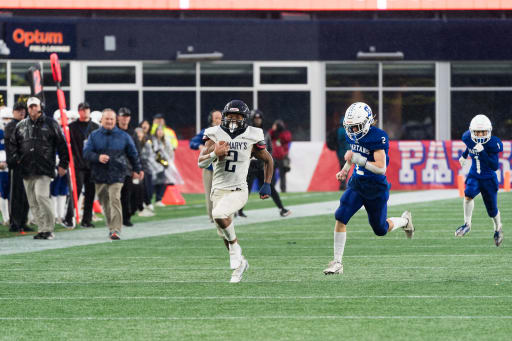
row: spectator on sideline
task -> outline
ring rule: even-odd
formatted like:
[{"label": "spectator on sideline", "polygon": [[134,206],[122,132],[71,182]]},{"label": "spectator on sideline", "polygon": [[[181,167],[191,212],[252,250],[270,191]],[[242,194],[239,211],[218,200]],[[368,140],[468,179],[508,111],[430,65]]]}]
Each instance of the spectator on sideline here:
[{"label": "spectator on sideline", "polygon": [[53,239],[54,224],[55,220],[52,202],[50,198],[50,180],[55,177],[55,156],[58,151],[59,158],[58,173],[61,177],[67,172],[68,162],[68,153],[65,139],[61,129],[53,118],[47,116],[42,112],[40,100],[36,97],[30,97],[27,102],[29,117],[18,123],[9,143],[13,146],[13,158],[20,166],[29,204],[38,227],[38,232],[33,239]]},{"label": "spectator on sideline", "polygon": [[177,149],[178,145],[178,141],[177,136],[175,132],[172,128],[166,126],[166,123],[163,114],[160,113],[153,116],[153,123],[151,129],[151,135],[155,135],[156,134],[156,130],[159,126],[163,127],[164,133],[164,134],[169,141],[171,146],[173,150]]},{"label": "spectator on sideline", "polygon": [[288,156],[289,149],[289,145],[292,139],[292,135],[290,131],[286,129],[285,125],[283,121],[279,119],[274,122],[272,128],[269,132],[271,138],[272,144],[272,156],[274,160],[275,164],[274,170],[274,174],[273,179],[275,176],[275,170],[278,169],[279,171],[280,183],[280,188],[282,193],[286,192],[286,174],[290,169],[290,160]]},{"label": "spectator on sideline", "polygon": [[145,135],[143,128],[139,127],[135,129],[137,135],[139,146],[141,151],[140,155],[141,165],[144,172],[145,176],[141,184],[142,188],[140,188],[142,197],[143,207],[138,214],[139,216],[146,217],[150,217],[155,215],[153,206],[151,202],[153,194],[153,184],[152,179],[153,175],[152,166],[152,162],[156,162],[156,156],[153,151],[152,147],[152,143],[150,139]]},{"label": "spectator on sideline", "polygon": [[[207,213],[212,223],[214,222],[212,215],[212,210],[213,204],[210,197],[212,184],[213,174],[213,166],[211,165],[206,168],[203,168],[202,173],[203,184],[205,192],[205,196]],[[190,140],[189,145],[191,149],[196,150],[202,151],[204,147],[205,142],[203,139],[205,129],[202,129],[199,133]],[[222,120],[222,115],[221,111],[215,109],[209,112],[208,121],[209,127],[217,126],[221,124]]]},{"label": "spectator on sideline", "polygon": [[[254,180],[258,179],[259,185],[260,187],[264,182],[264,162],[258,159],[252,158],[250,162],[247,178],[248,187],[250,192]],[[279,209],[280,215],[283,217],[289,216],[292,212],[284,207],[281,201],[279,193],[275,189],[275,178],[273,177],[270,184],[271,196],[275,204]],[[251,111],[249,124],[254,127],[263,129],[263,112],[257,109]],[[272,154],[272,142],[269,134],[264,132],[266,148],[269,153]],[[238,212],[239,217],[247,217],[242,208]]]},{"label": "spectator on sideline", "polygon": [[[91,177],[91,171],[89,162],[85,159],[83,154],[84,144],[88,139],[92,132],[99,128],[99,125],[92,121],[90,106],[86,101],[78,105],[78,109],[79,119],[69,125],[70,137],[76,176],[76,191],[78,200],[82,192],[82,188],[84,188],[84,207],[81,222],[81,226],[85,228],[94,227],[92,221],[93,205],[95,194],[95,187]],[[73,223],[74,209],[73,204],[68,205],[66,217],[64,224],[69,227]]]},{"label": "spectator on sideline", "polygon": [[8,226],[10,221],[9,212],[9,171],[7,166],[7,162],[5,148],[5,134],[4,130],[6,125],[11,121],[13,117],[12,113],[12,109],[4,106],[0,108],[0,209],[2,216],[2,225]]},{"label": "spectator on sideline", "polygon": [[26,232],[33,231],[33,229],[27,226],[29,207],[29,205],[23,183],[22,170],[14,157],[14,148],[11,144],[11,138],[13,135],[17,124],[26,117],[26,109],[25,104],[18,102],[13,107],[13,120],[6,125],[4,129],[5,139],[6,158],[9,170],[10,180],[10,232]]},{"label": "spectator on sideline", "polygon": [[[131,221],[131,217],[136,211],[136,205],[132,204],[132,199],[134,195],[134,184],[132,180],[132,169],[130,165],[127,165],[126,175],[123,186],[121,192],[121,198],[123,218],[123,225],[130,227],[134,225]],[[130,128],[129,124],[131,120],[131,110],[125,107],[119,108],[118,117],[118,126],[121,130],[125,132],[131,137],[139,156],[140,154],[140,149],[138,147],[137,138],[134,130]]]},{"label": "spectator on sideline", "polygon": [[95,183],[95,188],[105,215],[106,221],[109,228],[109,236],[111,240],[119,240],[122,227],[121,191],[125,177],[126,171],[129,162],[133,171],[132,178],[142,180],[144,176],[137,151],[131,137],[116,126],[116,114],[114,110],[108,108],[103,110],[103,115],[101,121],[101,127],[91,134],[84,148],[84,157],[90,162],[93,179]]}]

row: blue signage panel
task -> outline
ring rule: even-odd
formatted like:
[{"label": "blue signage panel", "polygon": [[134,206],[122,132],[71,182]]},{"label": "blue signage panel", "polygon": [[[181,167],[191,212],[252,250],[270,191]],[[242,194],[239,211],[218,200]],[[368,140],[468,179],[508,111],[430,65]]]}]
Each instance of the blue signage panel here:
[{"label": "blue signage panel", "polygon": [[11,53],[6,58],[21,59],[34,59],[49,58],[50,54],[55,52],[63,59],[74,59],[76,54],[76,29],[74,24],[46,23],[5,23],[5,42]]}]

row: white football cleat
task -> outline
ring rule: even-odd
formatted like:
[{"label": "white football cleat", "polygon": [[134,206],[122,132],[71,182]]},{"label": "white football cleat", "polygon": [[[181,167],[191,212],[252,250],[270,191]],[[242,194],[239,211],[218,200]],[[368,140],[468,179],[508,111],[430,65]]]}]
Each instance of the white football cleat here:
[{"label": "white football cleat", "polygon": [[242,250],[239,244],[235,243],[236,244],[229,244],[230,267],[233,271],[234,270],[239,268],[242,262],[243,257],[242,256]]},{"label": "white football cleat", "polygon": [[410,212],[411,211],[404,211],[401,217],[407,219],[408,221],[407,225],[403,227],[405,233],[408,239],[412,239],[414,235],[415,229],[412,222],[412,216]]},{"label": "white football cleat", "polygon": [[455,236],[458,237],[462,237],[471,231],[471,226],[466,223],[465,224],[457,228],[455,232]]},{"label": "white football cleat", "polygon": [[323,271],[325,275],[342,274],[343,274],[343,264],[340,262],[334,261],[334,260],[330,262],[327,268]]},{"label": "white football cleat", "polygon": [[230,280],[230,283],[239,283],[242,279],[243,273],[249,268],[249,264],[247,260],[242,256],[241,259],[242,257],[241,263],[239,267],[233,271],[232,276]]},{"label": "white football cleat", "polygon": [[498,248],[500,246],[504,238],[503,233],[501,226],[500,229],[494,232],[494,238],[495,244]]}]

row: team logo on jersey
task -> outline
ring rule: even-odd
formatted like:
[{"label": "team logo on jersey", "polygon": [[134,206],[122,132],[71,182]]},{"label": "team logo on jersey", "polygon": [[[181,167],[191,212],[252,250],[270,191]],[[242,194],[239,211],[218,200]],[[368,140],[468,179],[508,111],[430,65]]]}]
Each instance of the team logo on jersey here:
[{"label": "team logo on jersey", "polygon": [[239,150],[245,150],[249,149],[247,147],[248,143],[247,142],[243,142],[229,141],[230,149]]},{"label": "team logo on jersey", "polygon": [[368,149],[363,147],[360,145],[355,144],[351,144],[351,148],[352,150],[360,153],[369,154],[369,150]]}]

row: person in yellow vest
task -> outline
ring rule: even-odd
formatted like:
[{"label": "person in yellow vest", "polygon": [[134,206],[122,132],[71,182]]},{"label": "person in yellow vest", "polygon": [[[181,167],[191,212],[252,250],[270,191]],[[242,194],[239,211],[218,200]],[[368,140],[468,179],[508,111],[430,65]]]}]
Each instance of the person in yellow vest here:
[{"label": "person in yellow vest", "polygon": [[165,121],[164,115],[160,113],[157,114],[153,116],[153,121],[151,129],[151,135],[155,135],[156,131],[159,126],[162,126],[164,130],[164,135],[168,138],[173,150],[177,149],[178,145],[178,141],[177,136],[174,130],[169,127],[166,126]]}]

